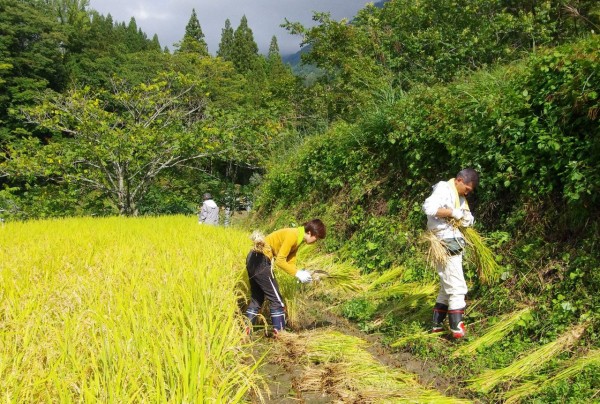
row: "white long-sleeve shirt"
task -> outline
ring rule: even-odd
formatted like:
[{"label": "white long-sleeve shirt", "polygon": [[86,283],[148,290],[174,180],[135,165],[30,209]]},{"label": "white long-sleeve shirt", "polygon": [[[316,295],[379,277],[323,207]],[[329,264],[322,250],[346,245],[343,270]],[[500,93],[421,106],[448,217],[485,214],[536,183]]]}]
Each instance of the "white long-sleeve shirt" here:
[{"label": "white long-sleeve shirt", "polygon": [[216,203],[212,199],[204,200],[199,216],[199,223],[202,223],[210,225],[218,225],[219,221],[219,209]]},{"label": "white long-sleeve shirt", "polygon": [[[438,209],[443,208],[447,208],[452,209],[456,208],[457,204],[455,199],[456,195],[447,181],[442,181],[433,186],[433,192],[425,201],[422,208],[428,219],[427,224],[428,229],[434,232],[438,238],[442,239],[447,238],[461,238],[463,237],[459,229],[452,226],[447,218],[440,218],[436,216]],[[469,212],[462,221],[462,225],[466,227],[473,225],[473,217],[470,213],[465,196],[459,196],[458,206],[461,209]]]}]

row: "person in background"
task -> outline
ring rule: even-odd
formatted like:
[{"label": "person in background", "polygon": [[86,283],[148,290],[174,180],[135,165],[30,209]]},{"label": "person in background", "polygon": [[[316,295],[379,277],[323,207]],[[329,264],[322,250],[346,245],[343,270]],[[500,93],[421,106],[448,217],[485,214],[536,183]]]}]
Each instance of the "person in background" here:
[{"label": "person in background", "polygon": [[199,224],[215,225],[219,225],[219,208],[216,203],[212,198],[211,193],[205,193],[203,196],[203,203],[201,207],[200,211],[198,215]]},{"label": "person in background", "polygon": [[314,219],[297,228],[286,228],[275,231],[265,237],[255,231],[252,236],[254,247],[249,253],[246,260],[246,267],[250,283],[251,293],[251,299],[246,311],[246,316],[250,323],[246,330],[246,334],[250,333],[265,299],[269,300],[271,317],[275,336],[284,329],[286,324],[285,313],[285,305],[279,290],[279,286],[273,271],[274,266],[297,278],[300,283],[307,283],[312,281],[311,274],[306,270],[296,268],[296,254],[302,243],[311,244],[326,237],[326,227],[320,219]]},{"label": "person in background", "polygon": [[455,338],[460,338],[465,335],[466,329],[463,319],[466,306],[465,297],[468,291],[463,272],[462,263],[463,251],[466,244],[463,236],[458,227],[467,227],[472,225],[474,220],[465,197],[477,187],[479,180],[479,174],[473,169],[468,168],[462,170],[453,178],[447,181],[442,181],[433,186],[433,192],[425,201],[422,208],[427,217],[427,226],[445,246],[449,256],[445,264],[438,264],[436,269],[440,279],[440,289],[433,311],[433,321],[432,332],[443,332],[443,322],[448,314],[451,334]]}]

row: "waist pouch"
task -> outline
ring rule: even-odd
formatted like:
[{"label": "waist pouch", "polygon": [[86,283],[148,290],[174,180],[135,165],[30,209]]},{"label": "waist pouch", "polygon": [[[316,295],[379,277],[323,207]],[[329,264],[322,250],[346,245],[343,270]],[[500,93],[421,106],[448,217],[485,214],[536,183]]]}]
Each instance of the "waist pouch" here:
[{"label": "waist pouch", "polygon": [[450,255],[457,255],[461,253],[464,249],[466,245],[466,242],[464,238],[445,238],[441,240]]}]

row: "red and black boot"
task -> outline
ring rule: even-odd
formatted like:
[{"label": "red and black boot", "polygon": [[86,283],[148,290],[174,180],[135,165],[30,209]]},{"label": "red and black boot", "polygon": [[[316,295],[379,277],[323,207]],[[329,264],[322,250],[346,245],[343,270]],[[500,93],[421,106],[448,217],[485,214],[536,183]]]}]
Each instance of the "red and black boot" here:
[{"label": "red and black boot", "polygon": [[433,309],[433,313],[432,326],[431,333],[438,333],[443,331],[443,323],[446,317],[448,310],[448,305],[443,304],[438,302],[437,301]]},{"label": "red and black boot", "polygon": [[450,330],[454,338],[457,339],[464,337],[466,333],[466,327],[463,320],[465,310],[464,306],[462,309],[448,310],[448,314],[450,326]]}]

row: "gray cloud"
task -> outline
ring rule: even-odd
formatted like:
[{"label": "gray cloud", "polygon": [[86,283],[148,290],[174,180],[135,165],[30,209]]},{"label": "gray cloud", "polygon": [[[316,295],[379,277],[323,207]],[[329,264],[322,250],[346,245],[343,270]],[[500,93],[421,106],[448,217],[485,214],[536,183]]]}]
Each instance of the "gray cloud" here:
[{"label": "gray cloud", "polygon": [[211,54],[216,54],[225,20],[229,19],[233,28],[237,27],[243,15],[245,14],[261,53],[266,53],[272,36],[276,35],[282,55],[298,52],[301,37],[289,35],[286,30],[280,27],[286,17],[291,22],[300,22],[307,26],[313,26],[313,11],[329,11],[333,19],[351,18],[369,2],[362,0],[226,0],[215,1],[200,0],[90,0],[90,7],[105,15],[110,13],[114,21],[128,23],[133,16],[139,28],[151,38],[157,33],[161,45],[174,49],[173,44],[181,41],[193,9],[195,9]]}]

